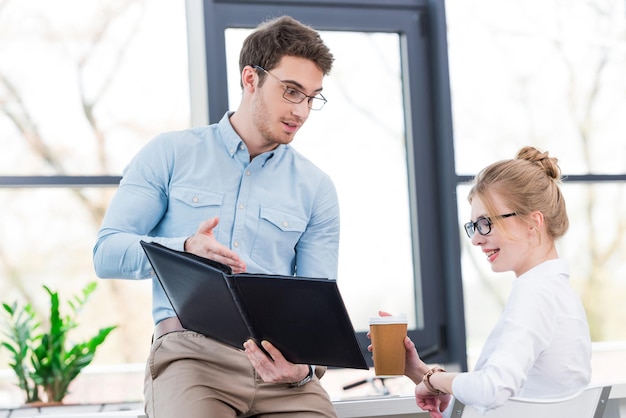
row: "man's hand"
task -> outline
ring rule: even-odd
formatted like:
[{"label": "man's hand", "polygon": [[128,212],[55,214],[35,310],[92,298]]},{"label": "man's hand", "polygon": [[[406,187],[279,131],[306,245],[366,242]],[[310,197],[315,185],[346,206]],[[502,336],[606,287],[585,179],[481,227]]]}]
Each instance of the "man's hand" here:
[{"label": "man's hand", "polygon": [[246,266],[237,253],[231,250],[217,241],[213,233],[213,230],[219,222],[218,216],[202,222],[193,236],[189,237],[184,244],[184,250],[191,253],[216,261],[229,266],[235,274],[245,272]]},{"label": "man's hand", "polygon": [[266,355],[258,346],[254,341],[250,339],[244,343],[244,349],[251,363],[264,382],[269,383],[294,383],[302,380],[309,374],[309,366],[301,364],[294,364],[286,360],[280,352],[269,342],[264,340],[261,343],[264,349],[270,354],[271,358]]},{"label": "man's hand", "polygon": [[442,412],[449,406],[451,399],[451,394],[432,394],[422,382],[415,387],[415,396],[417,405],[423,410],[429,412],[431,418],[442,418]]}]

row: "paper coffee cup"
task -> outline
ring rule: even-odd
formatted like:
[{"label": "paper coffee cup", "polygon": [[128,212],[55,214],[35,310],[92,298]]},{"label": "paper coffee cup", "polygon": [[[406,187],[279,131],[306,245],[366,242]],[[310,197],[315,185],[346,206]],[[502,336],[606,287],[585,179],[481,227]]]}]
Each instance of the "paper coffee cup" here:
[{"label": "paper coffee cup", "polygon": [[370,318],[370,335],[372,346],[373,359],[376,376],[395,376],[404,374],[406,351],[404,345],[404,340],[407,334],[407,319],[406,315],[398,315],[396,316],[383,316]]}]

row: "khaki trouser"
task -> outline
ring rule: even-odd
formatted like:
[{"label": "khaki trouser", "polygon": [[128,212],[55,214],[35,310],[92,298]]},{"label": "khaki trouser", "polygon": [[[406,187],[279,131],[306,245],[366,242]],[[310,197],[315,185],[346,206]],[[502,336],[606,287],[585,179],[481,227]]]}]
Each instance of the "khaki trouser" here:
[{"label": "khaki trouser", "polygon": [[255,371],[244,352],[191,331],[186,330],[167,333],[153,342],[147,363],[144,383],[145,411],[149,418],[185,418],[290,417],[318,417],[336,418],[336,413],[327,393],[316,377],[310,382],[300,387],[292,387],[287,384],[265,384]]}]

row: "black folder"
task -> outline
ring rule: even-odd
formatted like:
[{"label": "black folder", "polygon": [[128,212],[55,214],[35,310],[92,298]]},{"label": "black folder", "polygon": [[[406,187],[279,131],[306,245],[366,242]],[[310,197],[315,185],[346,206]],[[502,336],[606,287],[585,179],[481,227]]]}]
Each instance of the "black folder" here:
[{"label": "black folder", "polygon": [[157,243],[140,242],[158,279],[183,327],[237,348],[243,349],[243,343],[252,337],[260,346],[260,341],[267,340],[279,349],[285,358],[292,363],[363,369],[368,368],[335,280],[289,276],[243,273],[234,275],[228,266],[190,253],[173,250]]}]

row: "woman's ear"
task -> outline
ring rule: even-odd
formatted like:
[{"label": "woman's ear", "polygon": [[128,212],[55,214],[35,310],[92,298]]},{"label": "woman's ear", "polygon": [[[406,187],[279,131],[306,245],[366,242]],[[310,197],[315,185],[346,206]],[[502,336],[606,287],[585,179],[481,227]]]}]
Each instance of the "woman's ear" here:
[{"label": "woman's ear", "polygon": [[531,230],[536,228],[538,232],[539,231],[543,228],[544,224],[544,216],[542,212],[538,211],[535,211],[530,213],[529,217],[531,222],[530,221],[529,228]]}]

